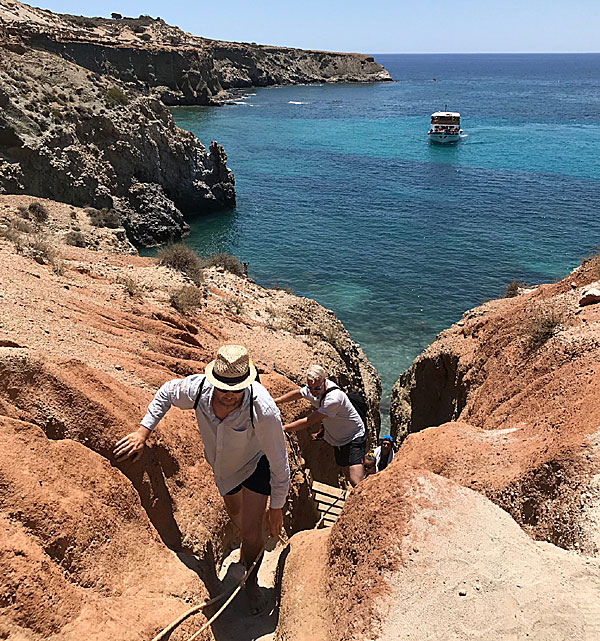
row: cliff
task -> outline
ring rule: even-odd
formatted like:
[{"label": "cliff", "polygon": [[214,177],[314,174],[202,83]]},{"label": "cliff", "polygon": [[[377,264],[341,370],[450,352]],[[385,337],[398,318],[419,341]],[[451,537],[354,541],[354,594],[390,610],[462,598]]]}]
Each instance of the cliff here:
[{"label": "cliff", "polygon": [[518,296],[488,302],[465,313],[461,320],[438,336],[394,385],[391,407],[392,432],[400,446],[390,467],[363,482],[352,493],[335,525],[326,532],[303,532],[292,537],[283,575],[278,639],[288,641],[332,641],[376,638],[381,640],[406,639],[499,639],[599,638],[600,632],[600,480],[600,411],[598,407],[600,328],[600,257],[595,256],[559,283],[518,290]]},{"label": "cliff", "polygon": [[112,19],[55,14],[10,0],[1,0],[0,5],[0,19],[6,33],[35,48],[54,52],[93,72],[110,75],[143,91],[150,91],[161,97],[165,104],[198,105],[210,104],[215,98],[224,97],[223,90],[242,87],[319,82],[370,82],[391,80],[388,72],[368,55],[303,50],[299,49],[217,41],[191,35],[150,16],[127,18],[114,13]]},{"label": "cliff", "polygon": [[[54,640],[97,639],[149,639],[180,614],[221,589],[216,570],[235,535],[225,514],[209,468],[202,455],[202,442],[191,413],[173,410],[164,418],[140,462],[115,464],[111,449],[119,438],[136,428],[148,402],[162,381],[201,371],[222,343],[246,344],[266,386],[275,397],[292,388],[310,362],[319,361],[340,378],[360,387],[373,409],[378,403],[379,378],[333,314],[311,301],[280,290],[267,290],[220,267],[206,268],[193,284],[187,276],[137,255],[121,227],[103,226],[102,212],[24,196],[0,196],[0,269],[4,280],[0,299],[0,429],[4,446],[0,455],[0,565],[1,569],[0,636],[11,639]],[[288,439],[293,482],[284,522],[289,533],[315,525],[317,513],[307,496],[310,473],[297,439]],[[199,625],[192,619],[170,636],[173,641],[187,639]],[[294,410],[287,407],[284,419],[289,420]],[[209,630],[201,639],[213,638]]]},{"label": "cliff", "polygon": [[388,73],[369,56],[310,51],[214,41],[196,37],[151,17],[101,19],[56,14],[11,0],[0,1],[0,193],[29,194],[77,205],[114,210],[134,244],[155,245],[184,236],[189,230],[186,217],[235,206],[234,176],[226,165],[227,157],[222,147],[212,142],[208,151],[193,135],[176,127],[166,105],[209,105],[227,98],[227,89],[293,83],[391,80]]}]

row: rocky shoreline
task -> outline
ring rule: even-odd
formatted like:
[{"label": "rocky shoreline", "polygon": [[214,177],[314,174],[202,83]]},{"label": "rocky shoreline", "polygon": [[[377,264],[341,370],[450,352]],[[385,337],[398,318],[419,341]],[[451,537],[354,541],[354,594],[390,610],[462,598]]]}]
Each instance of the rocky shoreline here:
[{"label": "rocky shoreline", "polygon": [[207,150],[193,135],[176,127],[167,106],[223,104],[235,88],[318,82],[370,82],[391,80],[388,73],[369,56],[292,49],[215,41],[193,36],[167,24],[159,18],[93,18],[56,14],[11,0],[0,1],[0,193],[27,194],[76,205],[114,210],[133,243],[150,247],[183,237],[189,230],[188,217],[235,206],[235,183],[233,173],[228,169],[226,151],[214,141]]}]

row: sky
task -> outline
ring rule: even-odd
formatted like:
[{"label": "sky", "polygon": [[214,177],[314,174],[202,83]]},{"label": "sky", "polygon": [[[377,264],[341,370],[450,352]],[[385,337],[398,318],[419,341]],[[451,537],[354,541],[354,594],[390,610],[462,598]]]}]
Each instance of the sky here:
[{"label": "sky", "polygon": [[299,2],[264,0],[228,0],[224,3],[180,0],[85,0],[29,0],[29,4],[61,13],[109,17],[112,11],[132,18],[144,14],[158,17],[193,34],[216,39],[324,50],[371,53],[425,53],[600,52],[600,0],[500,0],[493,2],[482,0],[306,0]]}]

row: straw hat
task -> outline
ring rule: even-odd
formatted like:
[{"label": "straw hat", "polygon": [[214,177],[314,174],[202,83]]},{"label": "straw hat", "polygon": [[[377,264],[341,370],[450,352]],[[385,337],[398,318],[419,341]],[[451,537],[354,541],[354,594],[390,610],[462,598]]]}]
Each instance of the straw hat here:
[{"label": "straw hat", "polygon": [[220,390],[238,391],[246,388],[256,379],[256,368],[249,359],[248,353],[245,347],[238,345],[225,345],[219,348],[215,359],[208,364],[205,369],[206,380]]}]

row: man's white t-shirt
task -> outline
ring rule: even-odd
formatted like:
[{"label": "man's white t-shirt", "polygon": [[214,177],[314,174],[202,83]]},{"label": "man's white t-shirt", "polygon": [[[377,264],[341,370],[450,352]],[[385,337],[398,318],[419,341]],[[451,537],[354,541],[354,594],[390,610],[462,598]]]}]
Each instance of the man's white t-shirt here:
[{"label": "man's white t-shirt", "polygon": [[318,411],[324,415],[322,422],[325,430],[324,440],[332,446],[342,446],[361,436],[365,436],[365,427],[360,416],[345,393],[337,387],[335,383],[327,378],[326,383],[326,390],[333,386],[337,388],[327,393],[321,404],[321,399],[313,395],[306,385],[300,388],[301,396],[309,401]]}]

